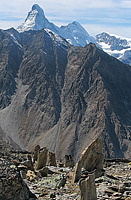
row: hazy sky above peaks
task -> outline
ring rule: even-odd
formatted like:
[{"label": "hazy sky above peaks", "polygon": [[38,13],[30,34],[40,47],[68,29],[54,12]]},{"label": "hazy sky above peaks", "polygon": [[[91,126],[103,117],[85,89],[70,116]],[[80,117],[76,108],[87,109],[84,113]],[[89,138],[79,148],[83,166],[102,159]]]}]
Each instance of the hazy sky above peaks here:
[{"label": "hazy sky above peaks", "polygon": [[38,5],[44,9],[45,15],[49,21],[54,23],[59,26],[68,24],[73,21],[77,21],[84,26],[89,34],[94,36],[99,33],[103,32],[107,32],[118,35],[131,38],[131,0],[79,0],[81,1],[75,0],[0,0],[0,29],[6,29],[12,27],[17,28],[17,26],[21,24],[25,19],[33,4],[40,4]]}]

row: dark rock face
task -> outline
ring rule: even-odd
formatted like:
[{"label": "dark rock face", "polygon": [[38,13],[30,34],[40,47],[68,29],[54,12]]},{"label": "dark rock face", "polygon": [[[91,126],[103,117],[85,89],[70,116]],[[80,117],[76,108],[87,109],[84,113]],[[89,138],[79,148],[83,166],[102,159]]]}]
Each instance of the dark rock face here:
[{"label": "dark rock face", "polygon": [[14,38],[13,35],[9,34],[6,32],[2,30],[0,30],[0,108],[4,108],[10,104],[11,100],[11,96],[15,93],[16,87],[16,83],[15,79],[17,76],[19,66],[22,60],[23,51],[21,47],[18,43]]},{"label": "dark rock face", "polygon": [[[125,65],[111,56],[111,57],[95,46],[94,44],[90,44],[83,48],[82,47],[72,47],[63,39],[49,32],[44,30],[41,31],[30,31],[19,34],[9,29],[7,32],[1,31],[1,34],[5,36],[1,37],[1,44],[5,43],[3,38],[7,37],[8,38],[11,37],[10,34],[13,34],[15,38],[15,42],[12,42],[17,50],[15,54],[11,51],[13,56],[18,57],[17,59],[13,59],[13,62],[17,62],[14,65],[9,65],[12,70],[10,73],[12,74],[12,79],[5,77],[9,81],[13,80],[15,86],[13,88],[1,86],[1,94],[7,99],[8,95],[6,95],[7,89],[11,89],[9,102],[4,101],[4,104],[1,103],[1,108],[7,108],[0,111],[0,123],[1,123],[1,127],[9,136],[14,133],[13,138],[16,143],[18,140],[21,141],[21,146],[23,145],[24,148],[34,148],[34,146],[38,144],[42,146],[46,146],[51,151],[56,153],[57,158],[62,158],[66,155],[71,155],[77,161],[83,150],[97,137],[101,137],[104,147],[104,152],[106,157],[130,157],[130,136],[131,135],[131,66]],[[3,56],[1,57],[0,66],[3,66],[2,69],[5,69],[6,64],[2,64],[2,59],[8,57],[10,51],[8,51],[7,45],[5,49],[2,48],[1,50]],[[15,80],[18,71],[17,85]],[[4,75],[1,73],[1,79],[4,79]],[[15,136],[17,136],[17,141],[15,141]],[[11,100],[12,95],[15,94]],[[11,56],[9,60],[11,62]],[[16,61],[18,58],[19,62]],[[9,52],[6,54],[4,52]],[[13,67],[15,67],[15,72]]]},{"label": "dark rock face", "polygon": [[94,137],[101,135],[103,141],[105,154],[108,157],[119,157],[124,156],[124,145],[127,151],[127,148],[131,130],[130,125],[130,112],[131,106],[130,102],[131,96],[131,87],[130,89],[131,80],[129,75],[131,72],[131,68],[121,63],[117,60],[109,56],[92,44],[83,48],[78,48],[74,47],[69,50],[68,59],[68,63],[66,71],[65,82],[63,90],[61,122],[61,129],[60,140],[58,149],[58,153],[64,151],[68,143],[68,147],[72,153],[75,157],[79,157],[79,153],[89,144]]},{"label": "dark rock face", "polygon": [[[58,121],[60,117],[61,107],[61,92],[64,82],[64,76],[67,60],[67,46],[61,45],[56,45],[55,41],[53,42],[54,39],[49,36],[46,31],[30,31],[22,34],[22,44],[24,48],[24,57],[20,69],[19,76],[21,80],[23,85],[28,85],[27,94],[23,103],[21,112],[22,118],[20,126],[21,126],[25,133],[23,136],[23,130],[21,134],[20,132],[22,138],[24,138],[25,142],[30,139],[29,132],[35,137],[37,135],[41,132],[45,132],[54,126]],[[30,113],[27,118],[27,113],[31,112]],[[27,124],[27,120],[29,123]]]},{"label": "dark rock face", "polygon": [[30,198],[30,194],[29,190],[27,186],[22,179],[20,175],[18,170],[17,169],[9,159],[0,157],[0,162],[0,199],[3,200],[18,200],[16,199],[23,200],[28,200]]}]

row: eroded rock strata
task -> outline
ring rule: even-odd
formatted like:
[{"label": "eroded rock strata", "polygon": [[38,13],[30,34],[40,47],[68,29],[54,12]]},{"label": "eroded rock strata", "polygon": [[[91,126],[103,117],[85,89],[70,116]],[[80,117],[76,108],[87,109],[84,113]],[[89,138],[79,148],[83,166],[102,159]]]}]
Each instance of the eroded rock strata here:
[{"label": "eroded rock strata", "polygon": [[31,149],[37,144],[45,146],[51,151],[55,152],[57,159],[63,158],[66,154],[72,156],[75,162],[78,160],[81,153],[95,138],[100,137],[104,146],[104,152],[106,157],[130,157],[131,115],[131,67],[122,63],[116,59],[108,55],[94,45],[90,44],[84,47],[72,47],[63,39],[59,36],[47,30],[35,31],[29,31],[22,33],[18,33],[14,28],[6,31],[0,30],[0,40],[1,46],[0,51],[1,55],[0,60],[0,67],[1,71],[0,80],[1,87],[0,92],[0,125],[2,130],[16,143],[23,149]]}]

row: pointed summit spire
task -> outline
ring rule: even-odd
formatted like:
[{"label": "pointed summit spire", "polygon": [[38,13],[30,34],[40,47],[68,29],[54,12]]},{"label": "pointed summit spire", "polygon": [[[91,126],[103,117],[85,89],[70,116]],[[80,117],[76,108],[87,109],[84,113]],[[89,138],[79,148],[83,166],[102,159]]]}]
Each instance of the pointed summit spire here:
[{"label": "pointed summit spire", "polygon": [[38,12],[39,14],[40,12],[40,14],[45,16],[44,13],[43,9],[37,4],[34,4],[32,7],[32,11],[35,10],[39,11]]},{"label": "pointed summit spire", "polygon": [[34,4],[32,7],[31,11],[28,13],[27,17],[22,25],[21,25],[16,29],[20,32],[22,32],[30,30],[40,30],[46,27],[46,25],[48,22],[48,21],[45,17],[43,9],[37,4]]}]

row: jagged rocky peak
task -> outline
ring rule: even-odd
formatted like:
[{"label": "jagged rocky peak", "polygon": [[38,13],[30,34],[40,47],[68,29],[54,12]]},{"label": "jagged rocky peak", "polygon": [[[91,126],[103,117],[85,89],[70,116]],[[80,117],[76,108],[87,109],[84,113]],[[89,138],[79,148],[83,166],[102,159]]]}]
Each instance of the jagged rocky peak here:
[{"label": "jagged rocky peak", "polygon": [[20,32],[22,32],[30,30],[40,30],[44,28],[46,28],[46,23],[48,23],[48,21],[45,17],[44,11],[43,10],[38,4],[34,4],[32,7],[32,10],[29,12],[27,17],[22,25],[18,26],[17,30]]},{"label": "jagged rocky peak", "polygon": [[43,10],[38,4],[34,4],[32,7],[32,11],[36,10],[35,11],[37,10],[41,15],[44,15],[44,11]]},{"label": "jagged rocky peak", "polygon": [[32,20],[34,18],[38,19],[42,17],[43,17],[44,20],[45,17],[44,12],[42,8],[37,4],[35,4],[32,6],[32,10],[28,13],[27,19],[26,17],[25,23],[27,20]]},{"label": "jagged rocky peak", "polygon": [[89,43],[91,42],[96,43],[96,42],[95,38],[94,38],[88,34],[86,30],[77,22],[75,21],[71,23],[66,26],[59,27],[52,23],[47,20],[49,19],[46,18],[43,10],[39,5],[35,4],[32,6],[32,10],[29,12],[27,17],[25,21],[16,29],[20,32],[28,31],[31,30],[35,30],[48,29],[54,33],[62,37],[68,41],[71,44],[75,46],[84,46]]},{"label": "jagged rocky peak", "polygon": [[111,35],[105,32],[102,33],[97,35],[96,37],[98,42],[103,42],[109,45],[111,45],[111,50],[119,50],[119,51],[123,49],[126,49],[130,47],[128,41],[124,38],[119,37],[121,36],[116,36],[111,34]]},{"label": "jagged rocky peak", "polygon": [[126,38],[112,34],[111,34],[104,32],[102,33],[101,33],[97,35],[96,36],[97,43],[99,44],[104,51],[110,55],[111,55],[117,58],[123,62],[127,64],[130,64],[131,66],[131,61],[130,57],[131,51],[131,38]]}]

